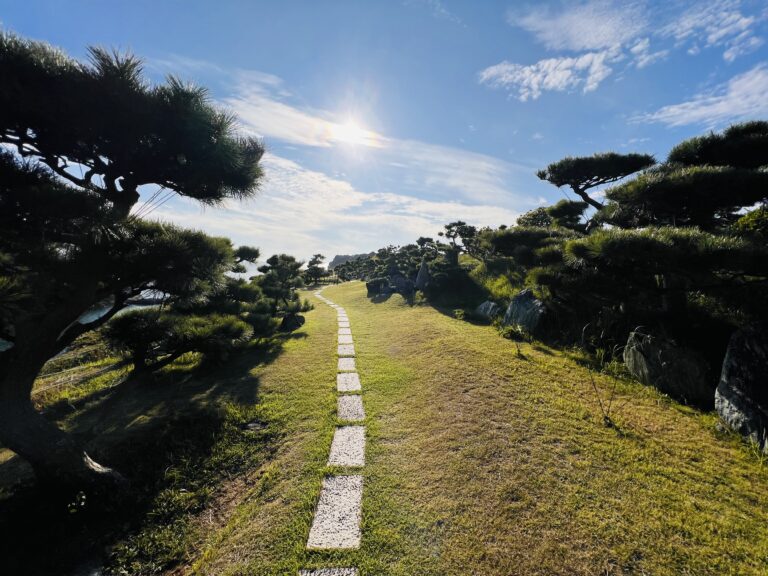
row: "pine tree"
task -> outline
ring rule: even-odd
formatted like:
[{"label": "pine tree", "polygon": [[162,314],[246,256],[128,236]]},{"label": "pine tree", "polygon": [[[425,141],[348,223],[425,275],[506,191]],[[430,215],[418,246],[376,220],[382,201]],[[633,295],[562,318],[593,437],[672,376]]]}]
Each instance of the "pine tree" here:
[{"label": "pine tree", "polygon": [[[172,227],[145,223],[131,213],[142,186],[157,186],[160,201],[175,193],[208,204],[254,195],[261,177],[262,143],[236,134],[234,117],[210,104],[205,90],[170,77],[163,85],[150,85],[143,77],[140,59],[92,47],[89,63],[78,62],[46,44],[0,34],[0,143],[15,152],[0,155],[0,337],[7,343],[0,355],[0,441],[29,462],[41,480],[83,487],[123,481],[119,474],[93,461],[75,441],[34,409],[30,400],[32,386],[43,365],[80,335],[104,324],[124,307],[129,298],[151,288],[192,298],[220,276],[221,258],[215,243]],[[81,321],[84,312],[101,305],[107,311],[93,321]]]}]

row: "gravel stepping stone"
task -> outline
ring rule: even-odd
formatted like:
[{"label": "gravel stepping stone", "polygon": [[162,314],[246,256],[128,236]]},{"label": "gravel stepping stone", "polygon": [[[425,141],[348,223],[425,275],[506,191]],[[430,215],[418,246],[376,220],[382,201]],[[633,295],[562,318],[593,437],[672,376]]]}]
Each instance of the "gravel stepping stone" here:
[{"label": "gravel stepping stone", "polygon": [[355,568],[325,568],[321,569],[299,570],[299,576],[359,576],[359,571]]},{"label": "gravel stepping stone", "polygon": [[365,413],[361,396],[359,395],[343,395],[338,397],[337,408],[337,414],[339,419],[346,421],[360,421],[365,419]]},{"label": "gravel stepping stone", "polygon": [[355,358],[339,358],[338,363],[337,370],[341,372],[342,371],[355,371],[356,369],[355,362]]},{"label": "gravel stepping stone", "polygon": [[336,428],[331,447],[328,462],[328,466],[362,467],[365,463],[365,426],[342,426]]},{"label": "gravel stepping stone", "polygon": [[339,344],[337,352],[338,356],[355,356],[354,344]]},{"label": "gravel stepping stone", "polygon": [[307,549],[345,549],[356,548],[360,547],[361,533],[360,526],[363,477],[359,475],[325,477],[323,484],[314,519],[309,534]]},{"label": "gravel stepping stone", "polygon": [[338,324],[339,328],[350,328],[350,324],[349,321],[339,321]]},{"label": "gravel stepping stone", "polygon": [[339,334],[338,337],[338,343],[341,344],[353,344],[353,339],[351,334]]},{"label": "gravel stepping stone", "polygon": [[343,335],[351,335],[351,328],[347,327],[342,327],[340,326],[338,330],[338,334]]},{"label": "gravel stepping stone", "polygon": [[361,390],[361,385],[358,373],[354,372],[337,373],[337,390],[340,392],[352,392]]}]

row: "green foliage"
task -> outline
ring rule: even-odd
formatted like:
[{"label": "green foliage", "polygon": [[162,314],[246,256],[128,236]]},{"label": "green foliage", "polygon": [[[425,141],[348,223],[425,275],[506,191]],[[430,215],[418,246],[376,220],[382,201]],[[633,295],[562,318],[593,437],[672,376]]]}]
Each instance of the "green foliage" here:
[{"label": "green foliage", "polygon": [[765,200],[768,195],[768,173],[737,168],[705,166],[683,167],[664,165],[647,172],[630,181],[607,191],[606,196],[611,202],[606,208],[604,219],[609,222],[627,227],[634,227],[651,225],[696,226],[709,230],[727,227],[736,220],[740,209]]},{"label": "green foliage", "polygon": [[725,166],[748,169],[755,169],[768,165],[768,122],[762,121],[753,121],[731,126],[721,134],[711,133],[707,135],[689,139],[675,146],[669,153],[668,162],[694,166],[700,165]]},{"label": "green foliage", "polygon": [[585,232],[586,226],[581,221],[585,211],[589,207],[586,202],[569,201],[564,199],[559,201],[554,205],[546,208],[546,212],[551,220],[551,225],[572,230],[579,232]]},{"label": "green foliage", "polygon": [[323,276],[327,274],[326,270],[321,266],[326,257],[321,254],[314,254],[307,264],[307,268],[304,274],[309,284],[315,284]]},{"label": "green foliage", "polygon": [[531,227],[540,228],[545,228],[550,227],[553,223],[553,219],[546,207],[539,207],[529,211],[519,217],[516,222],[517,226],[531,228]]},{"label": "green foliage", "polygon": [[557,162],[548,165],[546,169],[537,171],[537,175],[540,179],[548,181],[558,187],[567,185],[586,202],[598,209],[603,206],[587,194],[588,189],[620,180],[634,173],[647,168],[655,164],[655,159],[651,155],[633,153],[629,154],[619,154],[610,152],[594,154],[588,157],[567,157]]},{"label": "green foliage", "polygon": [[732,229],[738,233],[755,235],[764,238],[768,237],[768,209],[765,205],[749,212],[738,219],[733,225]]},{"label": "green foliage", "polygon": [[128,354],[138,372],[154,371],[159,369],[188,352],[199,352],[207,359],[215,361],[225,360],[237,344],[248,339],[252,332],[251,327],[244,321],[233,315],[208,314],[203,316],[168,313],[156,309],[129,311],[114,318],[106,327],[104,333],[114,350]]},{"label": "green foliage", "polygon": [[273,314],[290,312],[296,311],[297,302],[300,309],[299,294],[295,291],[304,286],[304,284],[300,270],[304,263],[296,260],[293,256],[283,254],[270,256],[265,265],[258,268],[262,275],[252,278],[267,296],[273,300]]}]

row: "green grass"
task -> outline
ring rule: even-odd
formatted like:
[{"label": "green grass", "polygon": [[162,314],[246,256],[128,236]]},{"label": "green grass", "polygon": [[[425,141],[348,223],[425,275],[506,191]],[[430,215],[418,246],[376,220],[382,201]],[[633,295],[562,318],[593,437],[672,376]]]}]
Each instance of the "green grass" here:
[{"label": "green grass", "polygon": [[[501,338],[495,329],[456,320],[426,305],[408,306],[397,294],[376,305],[368,300],[361,282],[325,288],[324,295],[345,308],[351,320],[363,389],[368,439],[363,502],[363,541],[359,551],[309,552],[304,547],[323,476],[333,472],[325,466],[335,424],[336,323],[334,310],[317,302],[300,336],[286,341],[281,352],[266,359],[245,355],[225,370],[200,374],[183,365],[166,377],[179,393],[146,398],[133,394],[89,404],[70,421],[86,429],[105,425],[104,413],[119,418],[107,427],[117,436],[162,420],[189,404],[224,416],[211,425],[216,434],[191,435],[188,445],[171,450],[170,478],[164,473],[129,538],[119,538],[120,564],[142,574],[181,562],[175,574],[236,575],[295,575],[301,567],[358,566],[362,575],[500,575],[556,574],[597,575],[764,574],[768,560],[768,469],[736,436],[718,432],[716,417],[687,408],[644,386],[588,370],[575,354]],[[590,374],[603,401],[613,395],[612,414],[616,427],[605,427]],[[253,417],[264,426],[249,438],[239,423]],[[192,431],[195,419],[170,430]]]},{"label": "green grass", "polygon": [[768,472],[734,436],[717,433],[715,416],[688,409],[641,385],[597,374],[594,379],[604,400],[616,389],[612,415],[619,428],[605,427],[587,370],[560,352],[540,345],[520,344],[522,358],[517,356],[516,343],[501,339],[493,329],[457,321],[426,306],[408,307],[398,295],[376,305],[367,300],[363,284],[352,283],[326,289],[323,294],[346,308],[352,322],[368,420],[368,443],[363,506],[363,543],[358,552],[307,552],[304,547],[334,427],[334,319],[320,304],[309,336],[321,353],[315,360],[305,359],[303,371],[317,371],[311,380],[296,374],[282,390],[284,401],[301,408],[286,425],[286,441],[272,462],[270,487],[249,494],[235,509],[225,527],[212,534],[191,572],[202,574],[294,574],[300,566],[357,565],[363,575],[530,574],[764,574],[768,556]]}]

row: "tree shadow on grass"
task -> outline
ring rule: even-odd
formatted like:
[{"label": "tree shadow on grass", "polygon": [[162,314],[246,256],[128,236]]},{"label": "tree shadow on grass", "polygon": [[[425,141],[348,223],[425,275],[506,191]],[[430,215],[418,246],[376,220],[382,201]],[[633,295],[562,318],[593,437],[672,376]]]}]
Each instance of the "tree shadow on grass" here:
[{"label": "tree shadow on grass", "polygon": [[[131,482],[129,495],[118,504],[88,501],[88,494],[61,494],[31,482],[22,485],[0,503],[0,573],[29,575],[68,574],[85,561],[104,558],[115,544],[128,541],[117,549],[124,565],[136,561],[142,573],[147,555],[168,567],[184,558],[184,535],[190,516],[202,509],[222,479],[258,466],[271,457],[280,436],[279,426],[258,411],[260,379],[251,372],[255,367],[271,363],[280,355],[286,340],[307,337],[303,332],[277,336],[266,344],[234,355],[223,365],[194,367],[182,364],[164,371],[149,382],[129,378],[106,393],[102,389],[77,402],[76,409],[62,424],[84,445],[95,460],[120,470]],[[48,414],[61,413],[65,407],[53,405]],[[253,419],[265,419],[256,427],[247,425]],[[6,461],[0,467],[18,466],[18,462]]]}]

